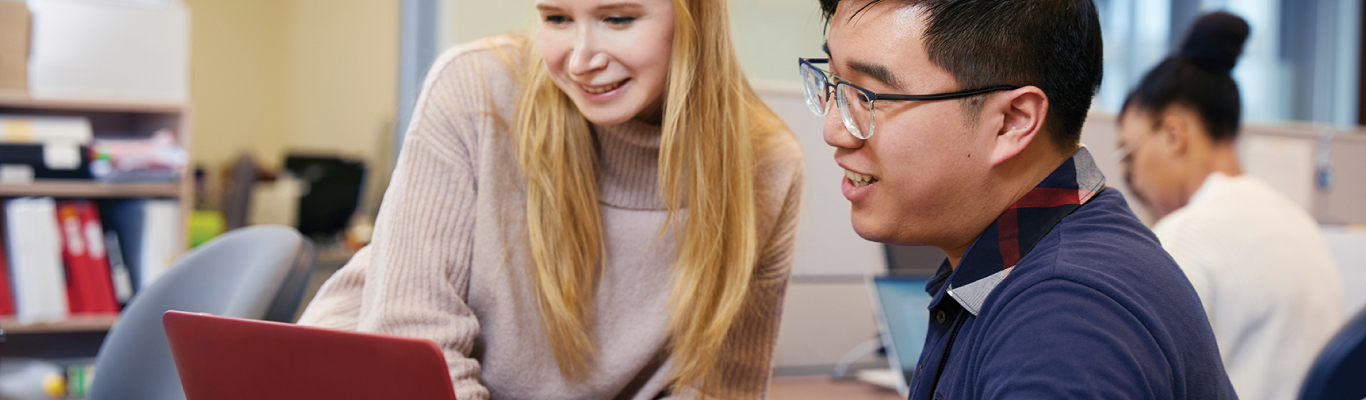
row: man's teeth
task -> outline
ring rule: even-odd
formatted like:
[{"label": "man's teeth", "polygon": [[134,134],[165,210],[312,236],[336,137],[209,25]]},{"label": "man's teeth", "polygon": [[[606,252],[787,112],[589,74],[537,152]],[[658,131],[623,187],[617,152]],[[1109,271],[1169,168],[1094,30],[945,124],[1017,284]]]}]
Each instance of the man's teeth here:
[{"label": "man's teeth", "polygon": [[615,89],[621,86],[624,81],[620,81],[610,85],[597,88],[584,87],[584,90],[591,94],[599,94],[607,92]]},{"label": "man's teeth", "polygon": [[861,187],[876,182],[877,178],[871,175],[867,175],[856,173],[851,171],[845,170],[845,175],[852,183],[856,187]]}]

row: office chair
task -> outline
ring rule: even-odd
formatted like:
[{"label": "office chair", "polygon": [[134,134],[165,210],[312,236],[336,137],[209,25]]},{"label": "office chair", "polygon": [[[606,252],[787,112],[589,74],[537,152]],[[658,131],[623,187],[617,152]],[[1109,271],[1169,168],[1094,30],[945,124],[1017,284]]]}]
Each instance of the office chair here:
[{"label": "office chair", "polygon": [[1366,361],[1366,310],[1363,310],[1348,322],[1327,344],[1314,361],[1302,385],[1299,397],[1302,400],[1332,400],[1343,399],[1357,400],[1366,398]]},{"label": "office chair", "polygon": [[246,226],[250,213],[250,205],[254,187],[258,178],[259,169],[251,155],[243,153],[238,159],[231,169],[230,177],[227,181],[227,190],[221,201],[221,208],[224,216],[225,230],[229,231]]},{"label": "office chair", "polygon": [[185,399],[162,325],[162,314],[170,309],[235,317],[290,322],[299,306],[313,262],[314,254],[311,242],[292,228],[281,226],[253,226],[230,231],[184,255],[149,287],[136,294],[102,343],[95,362],[96,371],[87,396],[88,400],[114,400],[123,399],[156,400]]}]

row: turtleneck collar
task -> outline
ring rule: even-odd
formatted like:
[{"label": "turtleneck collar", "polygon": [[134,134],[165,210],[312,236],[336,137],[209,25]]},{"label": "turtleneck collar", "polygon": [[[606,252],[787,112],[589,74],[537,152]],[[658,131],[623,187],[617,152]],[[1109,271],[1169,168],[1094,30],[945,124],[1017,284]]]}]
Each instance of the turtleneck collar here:
[{"label": "turtleneck collar", "polygon": [[600,193],[599,201],[605,205],[626,209],[651,210],[665,210],[666,206],[658,191],[658,162],[662,132],[660,127],[633,120],[620,124],[608,126],[592,124],[602,164],[599,177]]}]

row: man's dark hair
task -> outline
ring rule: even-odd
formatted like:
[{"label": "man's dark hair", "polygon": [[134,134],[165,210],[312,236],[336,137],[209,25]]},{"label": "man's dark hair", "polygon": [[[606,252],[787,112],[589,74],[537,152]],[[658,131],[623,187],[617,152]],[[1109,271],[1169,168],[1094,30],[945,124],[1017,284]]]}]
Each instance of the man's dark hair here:
[{"label": "man's dark hair", "polygon": [[[893,1],[921,7],[928,23],[922,36],[929,61],[953,74],[962,90],[1002,84],[1039,87],[1047,96],[1050,106],[1044,126],[1060,148],[1070,148],[1079,142],[1081,130],[1091,103],[1102,79],[1103,47],[1098,15],[1092,0],[875,0],[864,8],[883,1]],[[840,0],[820,0],[824,18],[829,23]]]},{"label": "man's dark hair", "polygon": [[[1236,139],[1240,123],[1240,92],[1230,74],[1250,33],[1250,27],[1243,18],[1224,12],[1216,12],[1200,17],[1192,27],[1181,48],[1147,73],[1136,88],[1128,96],[1121,111],[1121,116],[1135,110],[1157,113],[1164,112],[1173,105],[1191,106],[1197,111],[1210,138],[1219,141]],[[1155,114],[1152,122],[1156,127],[1161,121]]]}]

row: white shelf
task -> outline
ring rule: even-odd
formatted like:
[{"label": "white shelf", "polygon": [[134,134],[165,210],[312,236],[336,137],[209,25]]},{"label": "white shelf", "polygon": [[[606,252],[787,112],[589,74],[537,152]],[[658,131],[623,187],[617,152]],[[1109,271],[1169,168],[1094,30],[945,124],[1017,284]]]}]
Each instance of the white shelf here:
[{"label": "white shelf", "polygon": [[23,108],[80,111],[141,113],[158,113],[165,114],[182,113],[188,108],[182,103],[85,99],[36,99],[20,94],[0,92],[0,108]]}]

